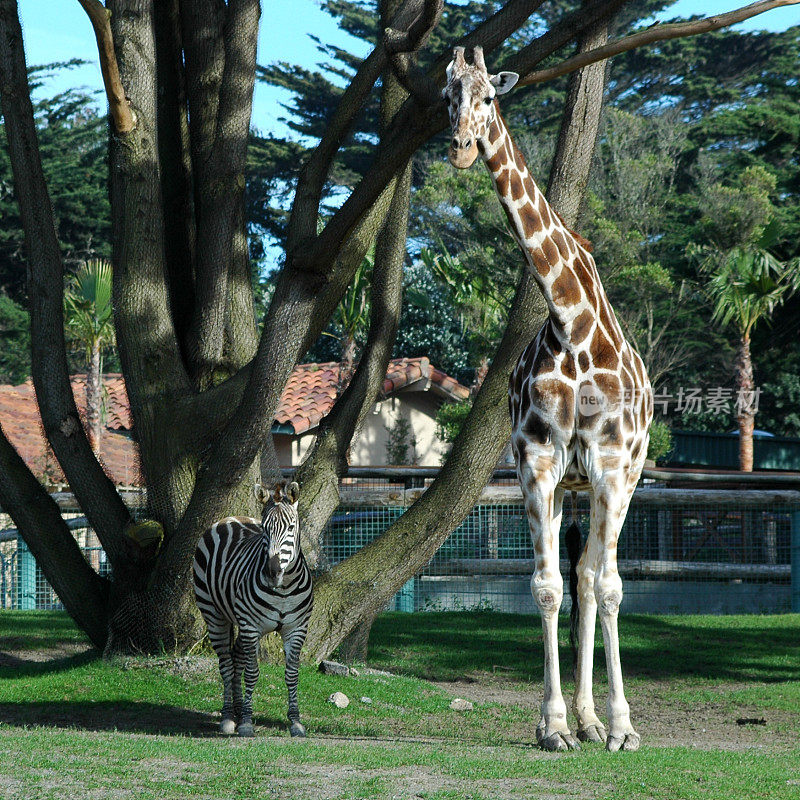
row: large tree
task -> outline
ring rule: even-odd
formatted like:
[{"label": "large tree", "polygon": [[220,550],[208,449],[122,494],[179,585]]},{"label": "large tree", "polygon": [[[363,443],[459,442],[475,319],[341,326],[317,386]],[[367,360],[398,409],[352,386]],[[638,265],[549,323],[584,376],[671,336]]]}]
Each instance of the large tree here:
[{"label": "large tree", "polygon": [[[279,473],[269,432],[281,392],[294,366],[326,324],[371,245],[375,244],[370,327],[358,367],[322,429],[313,452],[299,471],[306,545],[313,552],[319,532],[336,506],[349,441],[380,390],[397,327],[413,153],[448,124],[439,96],[451,44],[482,45],[489,58],[543,4],[534,0],[512,0],[425,60],[417,58],[442,11],[435,0],[386,0],[379,5],[381,36],[329,113],[320,141],[303,162],[286,228],[285,260],[259,335],[254,315],[245,220],[245,175],[260,7],[257,0],[109,0],[107,9],[96,0],[80,0],[95,27],[110,110],[109,161],[116,335],[148,491],[147,519],[135,522],[90,448],[71,394],[63,327],[63,259],[41,162],[16,1],[0,0],[0,92],[8,149],[27,250],[33,378],[47,438],[113,567],[113,581],[102,578],[89,567],[52,501],[5,438],[0,435],[0,503],[11,515],[66,607],[98,647],[149,652],[189,647],[202,633],[188,585],[192,559],[199,532],[224,514],[252,512],[252,481]],[[520,280],[503,337],[469,416],[437,481],[380,539],[318,579],[307,655],[319,659],[366,622],[422,566],[473,505],[497,460],[508,431],[505,397],[508,374],[540,318],[538,292],[527,274]],[[603,64],[581,65],[570,80],[550,185],[551,201],[574,221],[591,160],[602,91]],[[502,64],[537,82],[536,64],[576,42],[586,55],[605,39],[608,21],[630,2],[597,0],[558,14]],[[378,98],[379,130],[366,170],[343,203],[318,230],[320,204],[341,144],[368,103]],[[781,3],[757,2],[749,14]]]}]

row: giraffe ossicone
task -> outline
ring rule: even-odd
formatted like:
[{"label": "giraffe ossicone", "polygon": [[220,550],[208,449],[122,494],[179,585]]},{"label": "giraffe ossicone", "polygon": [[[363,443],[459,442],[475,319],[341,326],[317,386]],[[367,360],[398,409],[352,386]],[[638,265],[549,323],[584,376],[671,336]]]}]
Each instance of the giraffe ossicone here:
[{"label": "giraffe ossicone", "polygon": [[[626,340],[605,293],[588,242],[567,227],[536,185],[502,118],[496,98],[513,87],[519,77],[514,73],[488,74],[481,48],[474,48],[472,64],[467,63],[463,48],[455,48],[443,93],[453,130],[448,156],[455,168],[469,168],[480,154],[489,171],[512,232],[548,305],[549,317],[523,353],[510,378],[509,399],[512,422],[512,444],[535,553],[531,592],[541,612],[545,653],[544,694],[536,737],[541,747],[550,750],[578,749],[578,741],[605,741],[608,750],[636,750],[641,739],[633,727],[623,689],[617,622],[623,592],[616,561],[617,543],[631,497],[645,462],[653,405],[652,390],[641,358]],[[578,726],[574,737],[567,723],[567,710],[561,689],[557,636],[558,614],[564,592],[559,566],[559,540],[564,492],[587,489],[590,499],[590,531],[577,563],[579,616],[576,687],[571,706]],[[595,620],[600,614],[609,683],[606,729],[595,712],[592,683]]]}]

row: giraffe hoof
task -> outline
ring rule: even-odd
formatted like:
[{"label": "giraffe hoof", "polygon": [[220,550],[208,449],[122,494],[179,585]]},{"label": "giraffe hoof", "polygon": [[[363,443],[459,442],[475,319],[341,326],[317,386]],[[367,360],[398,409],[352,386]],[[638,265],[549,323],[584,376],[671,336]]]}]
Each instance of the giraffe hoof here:
[{"label": "giraffe hoof", "polygon": [[306,738],[306,729],[299,721],[291,722],[290,731],[290,736],[298,738]]},{"label": "giraffe hoof", "polygon": [[238,735],[241,737],[252,737],[255,735],[254,731],[254,727],[252,723],[244,722],[239,725],[238,730]]},{"label": "giraffe hoof", "polygon": [[563,733],[555,732],[548,736],[542,736],[538,742],[541,749],[552,752],[564,752],[570,750],[580,750],[580,743],[569,733]]},{"label": "giraffe hoof", "polygon": [[610,752],[616,752],[620,750],[627,752],[632,752],[639,749],[641,740],[638,733],[632,731],[621,736],[609,736],[606,741],[606,749]]},{"label": "giraffe hoof", "polygon": [[581,728],[577,731],[577,738],[583,742],[606,742],[606,731],[602,724],[597,723]]}]

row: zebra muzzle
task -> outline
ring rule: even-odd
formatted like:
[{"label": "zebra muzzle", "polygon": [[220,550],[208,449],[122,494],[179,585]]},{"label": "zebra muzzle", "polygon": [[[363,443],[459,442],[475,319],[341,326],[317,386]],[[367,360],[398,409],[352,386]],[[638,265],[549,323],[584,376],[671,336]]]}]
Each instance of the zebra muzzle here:
[{"label": "zebra muzzle", "polygon": [[279,585],[283,575],[283,570],[281,566],[279,555],[274,555],[269,558],[267,566],[268,576],[272,585]]}]

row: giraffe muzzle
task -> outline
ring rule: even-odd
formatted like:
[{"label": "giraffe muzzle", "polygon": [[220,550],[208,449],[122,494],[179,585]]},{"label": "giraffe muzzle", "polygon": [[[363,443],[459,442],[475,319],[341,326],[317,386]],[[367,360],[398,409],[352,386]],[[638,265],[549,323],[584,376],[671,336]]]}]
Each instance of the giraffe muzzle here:
[{"label": "giraffe muzzle", "polygon": [[465,169],[470,167],[474,162],[478,154],[478,148],[476,140],[472,138],[461,139],[454,137],[451,142],[448,152],[449,161],[455,167],[459,169]]}]

